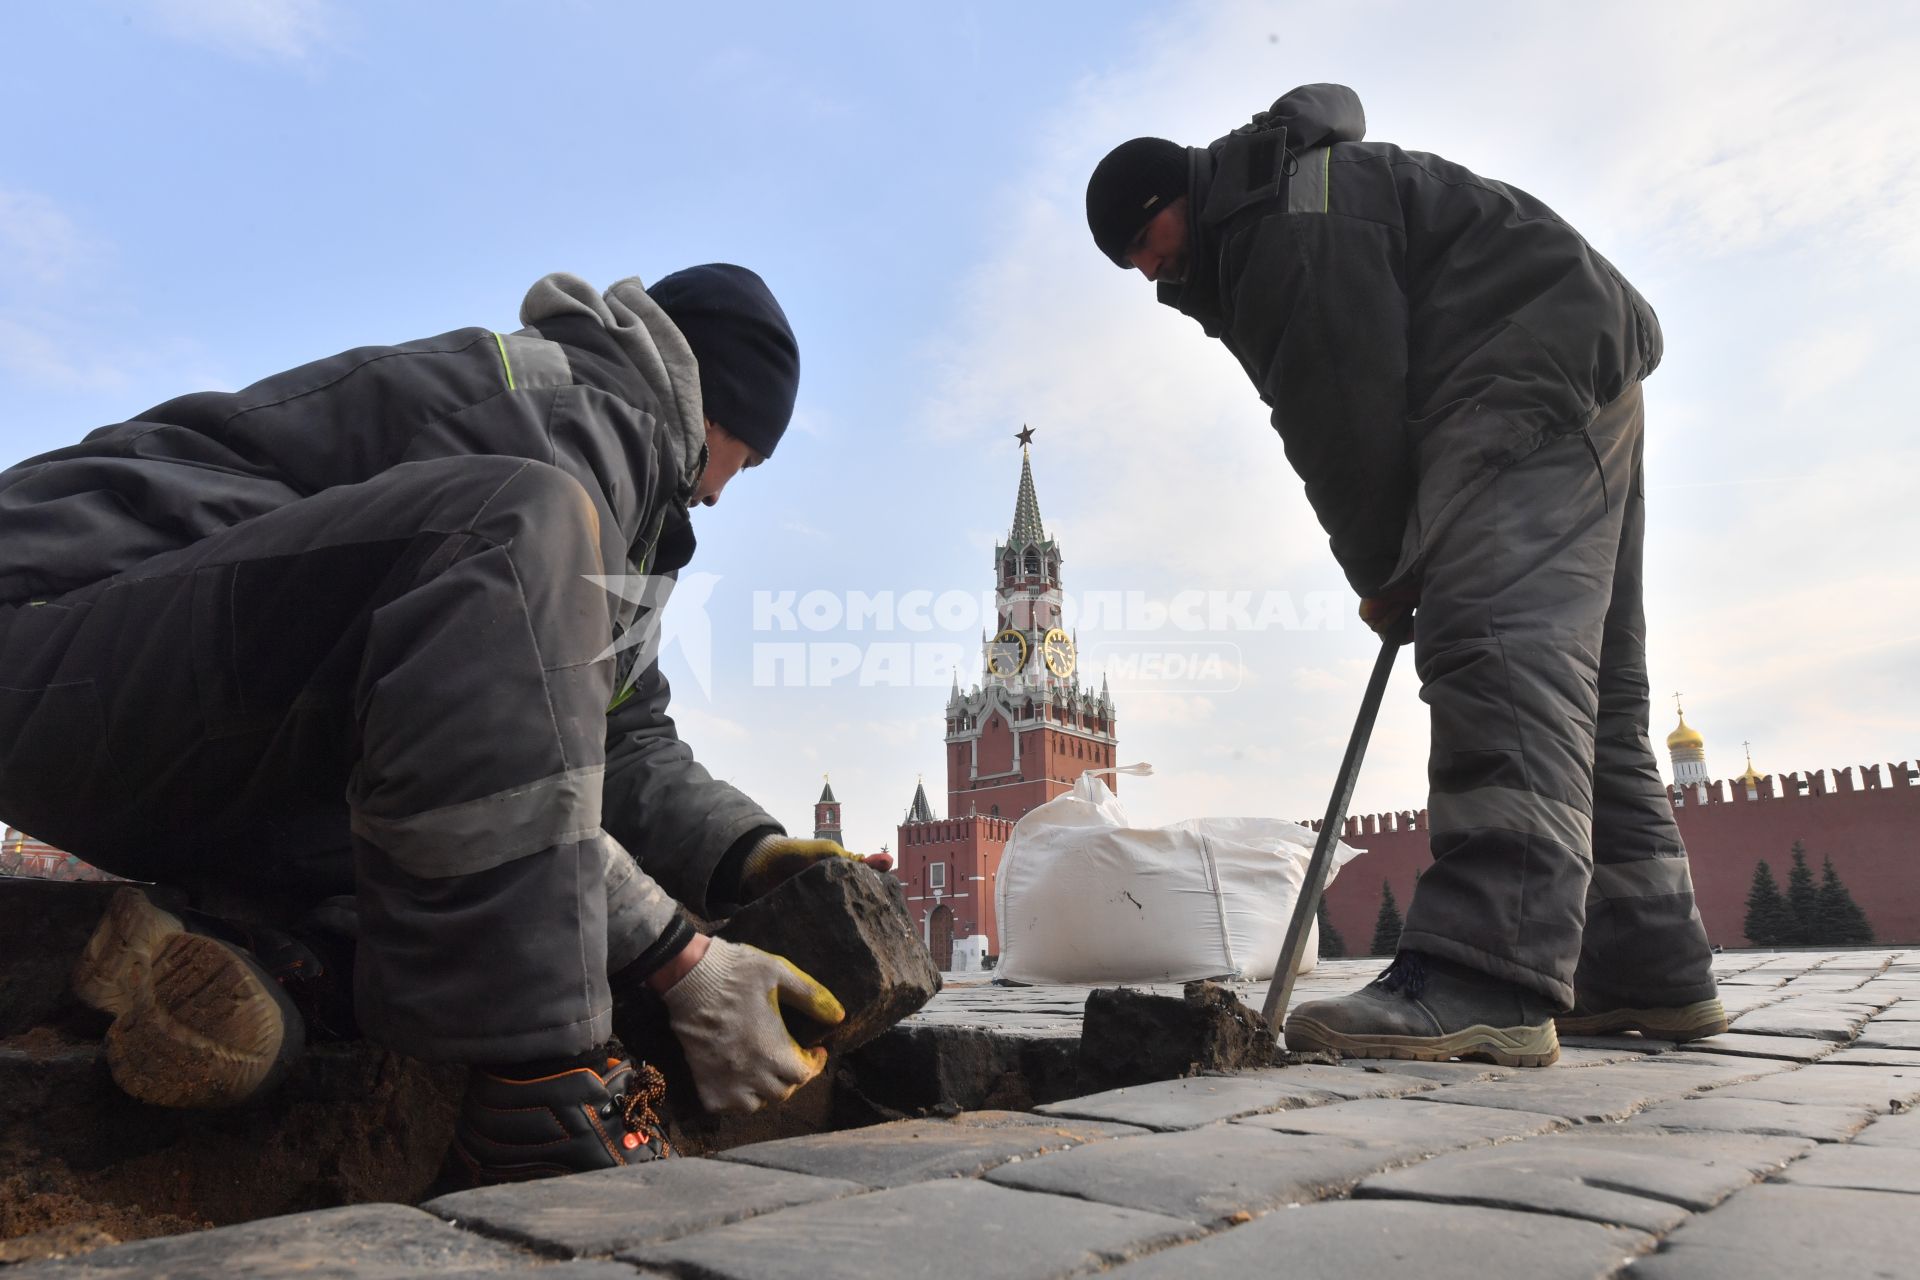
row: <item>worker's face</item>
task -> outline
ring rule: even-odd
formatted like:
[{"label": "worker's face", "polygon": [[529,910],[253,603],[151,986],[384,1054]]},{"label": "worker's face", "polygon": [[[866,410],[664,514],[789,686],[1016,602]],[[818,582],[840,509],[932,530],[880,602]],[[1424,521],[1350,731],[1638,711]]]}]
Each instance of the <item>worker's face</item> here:
[{"label": "worker's face", "polygon": [[730,480],[742,470],[760,465],[764,458],[742,441],[710,419],[705,422],[707,446],[707,462],[689,501],[690,506],[711,506],[716,504],[722,491]]},{"label": "worker's face", "polygon": [[1138,270],[1151,282],[1181,283],[1187,278],[1189,250],[1188,197],[1181,196],[1155,214],[1130,242],[1124,255],[1129,265]]}]

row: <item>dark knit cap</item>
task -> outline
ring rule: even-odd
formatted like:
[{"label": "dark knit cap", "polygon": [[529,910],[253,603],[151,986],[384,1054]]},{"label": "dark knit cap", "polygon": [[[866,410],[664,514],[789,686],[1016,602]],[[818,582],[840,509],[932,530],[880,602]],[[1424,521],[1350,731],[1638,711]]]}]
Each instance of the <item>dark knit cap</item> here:
[{"label": "dark knit cap", "polygon": [[705,415],[764,457],[770,457],[790,421],[797,393],[799,366],[797,343],[782,308],[758,274],[737,265],[716,263],[691,267],[659,279],[647,291],[685,337],[697,361]]},{"label": "dark knit cap", "polygon": [[1118,266],[1128,266],[1123,254],[1132,239],[1165,205],[1189,192],[1187,149],[1164,138],[1142,137],[1127,141],[1109,152],[1094,170],[1086,191],[1087,220],[1097,246]]}]

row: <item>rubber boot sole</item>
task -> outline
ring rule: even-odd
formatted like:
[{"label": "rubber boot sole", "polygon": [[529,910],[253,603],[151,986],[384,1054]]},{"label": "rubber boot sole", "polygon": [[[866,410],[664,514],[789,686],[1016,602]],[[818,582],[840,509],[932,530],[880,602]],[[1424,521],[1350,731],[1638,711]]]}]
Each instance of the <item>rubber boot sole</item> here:
[{"label": "rubber boot sole", "polygon": [[1555,1024],[1550,1020],[1541,1025],[1500,1028],[1478,1024],[1448,1035],[1431,1037],[1378,1034],[1348,1034],[1329,1027],[1313,1018],[1289,1017],[1284,1026],[1284,1038],[1288,1050],[1329,1052],[1342,1057],[1382,1058],[1427,1061],[1444,1061],[1456,1058],[1487,1062],[1510,1067],[1545,1067],[1553,1064],[1560,1054]]},{"label": "rubber boot sole", "polygon": [[1725,1032],[1730,1025],[1722,1003],[1715,998],[1682,1006],[1664,1007],[1627,1007],[1591,1014],[1569,1013],[1557,1017],[1558,1031],[1566,1035],[1605,1035],[1633,1031],[1649,1037],[1684,1043]]},{"label": "rubber boot sole", "polygon": [[305,1047],[301,1019],[277,983],[246,954],[215,939],[187,931],[180,919],[157,907],[139,889],[118,890],[76,964],[72,979],[75,992],[88,1005],[115,1016],[105,1035],[104,1054],[114,1081],[128,1094],[146,1103],[179,1108],[220,1108],[241,1105],[271,1090]]}]

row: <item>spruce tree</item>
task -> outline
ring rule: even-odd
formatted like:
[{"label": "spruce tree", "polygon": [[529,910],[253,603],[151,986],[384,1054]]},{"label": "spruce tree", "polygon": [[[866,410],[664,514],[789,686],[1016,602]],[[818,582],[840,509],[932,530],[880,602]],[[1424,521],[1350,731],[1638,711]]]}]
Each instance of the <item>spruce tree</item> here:
[{"label": "spruce tree", "polygon": [[1376,956],[1392,956],[1397,952],[1403,927],[1403,921],[1389,882],[1383,879],[1382,900],[1369,953]]},{"label": "spruce tree", "polygon": [[1319,932],[1318,937],[1318,956],[1322,958],[1341,958],[1347,955],[1346,945],[1342,936],[1333,925],[1328,915],[1326,900],[1323,896],[1318,908],[1317,919]]},{"label": "spruce tree", "polygon": [[1784,940],[1785,945],[1800,946],[1821,945],[1812,937],[1816,929],[1817,890],[1811,870],[1807,863],[1804,843],[1797,839],[1791,847],[1792,866],[1789,873],[1786,896],[1791,922],[1790,936]]},{"label": "spruce tree", "polygon": [[1749,942],[1756,947],[1775,947],[1784,945],[1792,930],[1792,920],[1786,900],[1782,895],[1768,863],[1763,859],[1757,863],[1749,893],[1743,931]]},{"label": "spruce tree", "polygon": [[1873,943],[1873,931],[1863,912],[1840,879],[1829,855],[1823,859],[1822,880],[1816,895],[1815,915],[1817,936],[1814,945],[1833,946],[1864,946]]}]

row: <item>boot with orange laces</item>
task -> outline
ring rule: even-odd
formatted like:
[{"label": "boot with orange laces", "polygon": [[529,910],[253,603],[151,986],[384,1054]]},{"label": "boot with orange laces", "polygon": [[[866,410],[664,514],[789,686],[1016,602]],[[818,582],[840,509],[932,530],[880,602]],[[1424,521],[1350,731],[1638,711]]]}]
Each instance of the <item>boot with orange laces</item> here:
[{"label": "boot with orange laces", "polygon": [[493,1185],[644,1163],[672,1155],[656,1106],[663,1102],[666,1087],[657,1069],[621,1058],[603,1048],[579,1056],[502,1068],[475,1067],[471,1073],[441,1185],[445,1187]]}]

